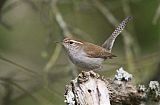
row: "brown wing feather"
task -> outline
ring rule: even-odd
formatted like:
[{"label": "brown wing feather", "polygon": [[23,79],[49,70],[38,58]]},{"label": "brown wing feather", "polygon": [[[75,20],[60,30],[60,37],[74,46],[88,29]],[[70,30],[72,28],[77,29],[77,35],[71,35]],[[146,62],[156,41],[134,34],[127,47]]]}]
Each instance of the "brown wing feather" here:
[{"label": "brown wing feather", "polygon": [[116,57],[116,56],[110,53],[105,49],[101,47],[91,43],[85,42],[86,46],[84,46],[84,49],[86,53],[87,53],[89,57],[98,58],[104,58],[105,59],[110,58],[111,60],[112,57]]}]

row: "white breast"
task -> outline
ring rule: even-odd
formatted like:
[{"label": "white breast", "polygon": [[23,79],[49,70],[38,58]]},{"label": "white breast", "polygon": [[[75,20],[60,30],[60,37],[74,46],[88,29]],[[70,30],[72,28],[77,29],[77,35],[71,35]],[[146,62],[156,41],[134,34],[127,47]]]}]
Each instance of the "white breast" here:
[{"label": "white breast", "polygon": [[99,58],[92,58],[88,57],[86,53],[84,53],[83,49],[79,49],[79,50],[75,52],[75,51],[68,52],[70,53],[69,56],[72,62],[76,65],[82,68],[88,69],[91,70],[100,68],[102,63],[104,60],[105,59]]}]

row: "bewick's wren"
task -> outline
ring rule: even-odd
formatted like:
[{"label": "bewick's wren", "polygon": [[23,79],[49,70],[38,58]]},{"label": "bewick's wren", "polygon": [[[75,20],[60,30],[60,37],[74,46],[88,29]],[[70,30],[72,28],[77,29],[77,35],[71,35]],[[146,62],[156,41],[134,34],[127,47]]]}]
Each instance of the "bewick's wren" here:
[{"label": "bewick's wren", "polygon": [[120,24],[115,30],[110,37],[106,40],[102,46],[102,47],[91,43],[78,40],[70,38],[65,38],[63,41],[63,45],[67,52],[71,61],[77,66],[84,69],[91,70],[100,69],[102,66],[102,62],[107,59],[113,59],[111,58],[116,56],[112,54],[111,53],[111,52],[114,42],[116,38],[121,32],[125,27],[128,22],[131,18],[132,17],[127,17],[127,18],[123,20]]}]

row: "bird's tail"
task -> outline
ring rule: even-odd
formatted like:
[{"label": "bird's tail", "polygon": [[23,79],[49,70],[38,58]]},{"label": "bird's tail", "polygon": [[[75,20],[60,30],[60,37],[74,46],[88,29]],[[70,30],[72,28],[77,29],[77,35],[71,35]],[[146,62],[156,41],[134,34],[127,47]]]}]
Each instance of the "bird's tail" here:
[{"label": "bird's tail", "polygon": [[110,52],[111,52],[114,42],[116,38],[123,30],[126,26],[127,24],[132,18],[133,17],[129,16],[125,18],[114,31],[111,35],[104,43],[102,46],[102,47],[106,49]]}]

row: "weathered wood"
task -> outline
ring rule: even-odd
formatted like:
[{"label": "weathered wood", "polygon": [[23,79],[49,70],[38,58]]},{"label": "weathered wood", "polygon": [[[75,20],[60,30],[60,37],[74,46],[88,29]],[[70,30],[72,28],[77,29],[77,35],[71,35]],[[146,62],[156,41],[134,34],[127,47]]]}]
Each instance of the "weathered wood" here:
[{"label": "weathered wood", "polygon": [[66,91],[65,94],[66,100],[65,102],[69,105],[110,105],[109,94],[109,90],[108,92],[107,86],[104,80],[97,74],[92,71],[88,71],[90,72],[82,72],[76,79],[71,81],[71,84],[66,87]]},{"label": "weathered wood", "polygon": [[105,79],[98,74],[92,71],[84,72],[80,73],[76,79],[72,80],[70,84],[66,86],[65,95],[65,101],[67,105],[144,105],[150,103],[156,103],[152,105],[159,105],[160,97],[160,90],[159,83],[156,81],[151,81],[149,85],[148,89],[143,85],[139,85],[139,87],[134,86],[131,82],[132,75],[123,70],[123,68],[120,68],[117,72],[114,79]]}]

